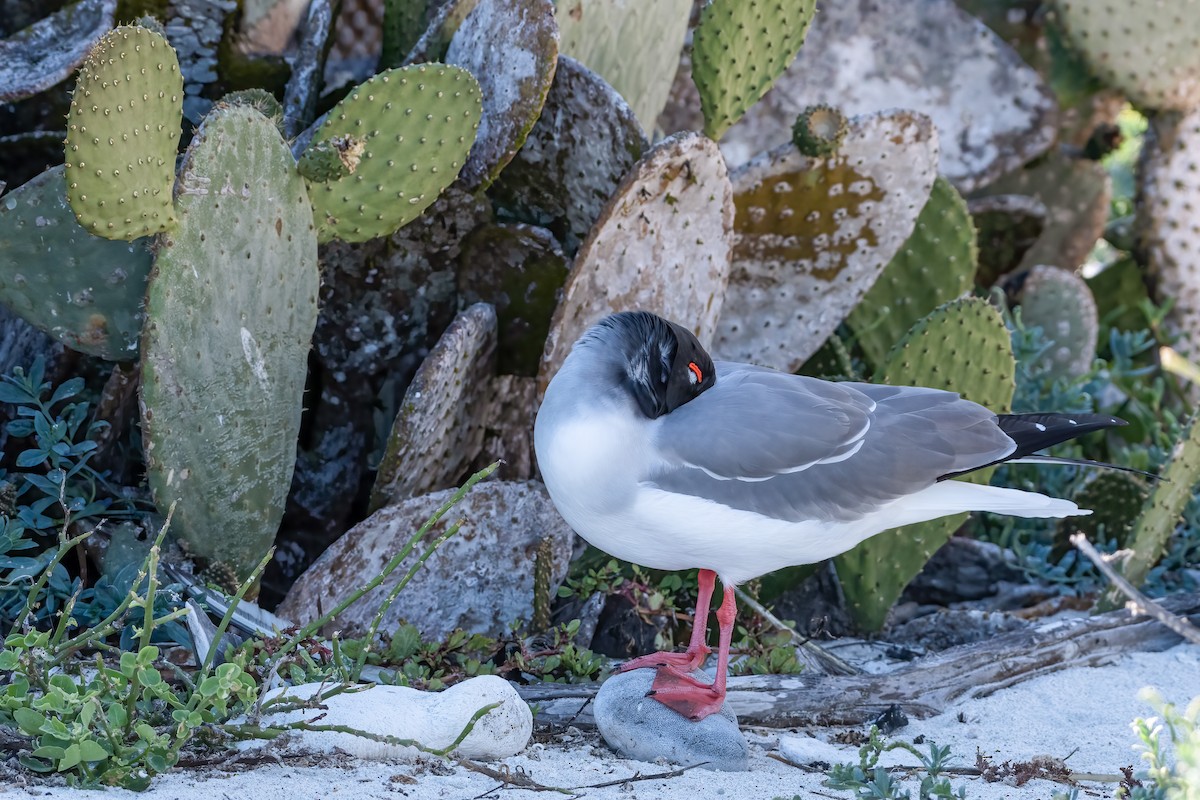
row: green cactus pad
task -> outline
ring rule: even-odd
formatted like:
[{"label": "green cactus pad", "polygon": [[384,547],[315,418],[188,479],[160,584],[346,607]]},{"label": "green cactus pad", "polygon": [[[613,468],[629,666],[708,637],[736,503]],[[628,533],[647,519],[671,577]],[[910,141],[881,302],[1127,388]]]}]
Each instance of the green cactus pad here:
[{"label": "green cactus pad", "polygon": [[1087,516],[1075,516],[1062,519],[1056,524],[1064,544],[1071,533],[1082,532],[1094,542],[1116,539],[1119,548],[1128,546],[1134,526],[1144,507],[1150,493],[1145,480],[1129,473],[1113,471],[1098,471],[1070,498],[1082,509],[1090,509],[1093,513]]},{"label": "green cactus pad", "polygon": [[83,228],[103,238],[129,240],[167,230],[175,223],[172,198],[183,101],[182,79],[176,53],[160,34],[135,26],[122,26],[106,34],[90,53],[79,72],[67,121],[66,156],[67,197]]},{"label": "green cactus pad", "polygon": [[705,119],[704,133],[716,140],[766,93],[778,76],[784,72],[801,47],[815,11],[816,0],[712,0],[703,6],[693,37],[692,56],[692,74],[698,90]]},{"label": "green cactus pad", "polygon": [[425,359],[406,391],[389,433],[386,448],[371,494],[369,511],[400,503],[408,498],[451,487],[460,481],[482,447],[485,427],[481,411],[491,401],[490,386],[495,367],[497,342],[497,316],[494,308],[487,303],[476,303],[460,313]]},{"label": "green cactus pad", "polygon": [[489,186],[520,149],[541,112],[554,77],[559,50],[559,33],[555,20],[551,0],[481,0],[455,33],[446,54],[446,62],[468,69],[479,80],[483,95],[483,113],[476,142],[462,171],[461,182],[465,189],[474,190]]},{"label": "green cactus pad", "polygon": [[1171,332],[1182,336],[1176,346],[1181,353],[1193,359],[1200,358],[1200,271],[1197,267],[1197,255],[1200,251],[1200,158],[1200,108],[1185,115],[1161,115],[1155,119],[1143,158],[1141,202],[1138,207],[1137,226],[1159,302],[1174,300],[1167,319]]},{"label": "green cactus pad", "polygon": [[898,107],[928,116],[939,130],[940,173],[966,194],[1045,152],[1054,144],[1056,133],[1056,103],[1044,81],[1011,47],[950,0],[876,0],[868,1],[822,2],[801,50],[774,86],[722,139],[722,149],[732,169],[789,140],[795,116],[804,108],[825,102],[852,116]]},{"label": "green cactus pad", "polygon": [[254,88],[227,93],[222,97],[221,102],[249,106],[270,119],[282,131],[284,116],[283,107],[273,94],[261,88]]},{"label": "green cactus pad", "polygon": [[734,259],[714,347],[715,356],[794,371],[816,351],[867,292],[913,231],[919,214],[927,202],[937,174],[937,138],[929,118],[901,110],[856,118],[835,158],[804,157],[791,144],[772,152],[732,173],[736,210]]},{"label": "green cactus pad", "polygon": [[1081,377],[1090,370],[1096,356],[1099,331],[1099,319],[1095,300],[1086,281],[1075,273],[1052,266],[1039,265],[1030,270],[1022,285],[1019,296],[1022,322],[1028,327],[1037,326],[1042,328],[1045,338],[1053,345],[1044,357],[1049,374],[1070,379]]},{"label": "green cactus pad", "polygon": [[8,103],[34,95],[63,81],[85,58],[95,43],[112,27],[117,5],[116,0],[82,0],[76,4],[66,7],[7,38],[0,41],[0,103]]},{"label": "green cactus pad", "polygon": [[457,274],[459,295],[464,303],[486,302],[494,306],[498,319],[497,372],[508,375],[535,376],[559,294],[569,273],[569,262],[552,236],[543,229],[527,225],[482,225],[466,237],[461,245]]},{"label": "green cactus pad", "polygon": [[1082,54],[1089,67],[1108,84],[1117,88],[1139,107],[1156,110],[1189,110],[1200,104],[1200,10],[1194,0],[1130,0],[1117,4],[1097,2],[1093,0],[1057,0],[1055,8],[1070,45]]},{"label": "green cactus pad", "polygon": [[561,34],[561,52],[576,59],[601,76],[626,99],[646,131],[653,131],[657,117],[666,104],[677,69],[693,5],[691,0],[557,0],[556,13]]},{"label": "green cactus pad", "polygon": [[977,262],[976,233],[964,200],[946,179],[939,177],[935,183],[929,199],[918,217],[914,231],[847,319],[869,362],[876,367],[882,365],[888,352],[910,327],[939,305],[962,296],[972,289]]},{"label": "green cactus pad", "polygon": [[1030,196],[1042,203],[1047,210],[1046,225],[1038,239],[1022,258],[1018,268],[1027,269],[1042,263],[1073,270],[1080,267],[1104,232],[1109,213],[1111,196],[1111,180],[1107,171],[1099,162],[1052,154],[1031,167],[1010,174],[989,185],[982,193],[988,196],[1014,194]]},{"label": "green cactus pad", "polygon": [[608,314],[627,309],[644,309],[687,324],[704,344],[709,344],[716,329],[729,273],[733,233],[732,191],[724,162],[715,143],[697,132],[669,136],[650,149],[613,194],[577,254],[549,329],[538,377],[539,390],[542,394],[577,339],[592,325]]},{"label": "green cactus pad", "polygon": [[501,217],[544,226],[558,237],[567,253],[573,255],[592,227],[609,197],[648,146],[640,125],[627,103],[601,77],[570,57],[561,56],[543,111],[519,152],[488,191]]},{"label": "green cactus pad", "polygon": [[[1015,366],[1009,334],[999,313],[983,300],[972,298],[947,302],[916,324],[889,354],[878,379],[880,383],[938,388],[954,391],[997,412],[1007,411],[1015,388]],[[968,515],[959,514],[899,528],[877,535],[838,557],[834,562],[849,608],[859,625],[866,630],[880,630],[892,605],[933,554],[951,537]],[[974,472],[965,478],[975,483],[987,483],[991,469]]]},{"label": "green cactus pad", "polygon": [[481,111],[479,86],[468,72],[454,66],[422,65],[391,70],[378,74],[356,88],[330,112],[309,143],[308,149],[344,135],[362,140],[365,148],[355,173],[333,181],[308,183],[322,243],[336,238],[354,243],[388,235],[422,214],[459,175],[475,137]]},{"label": "green cactus pad", "polygon": [[[1129,548],[1134,552],[1123,564],[1123,576],[1137,588],[1145,581],[1152,567],[1160,560],[1188,502],[1193,499],[1194,489],[1200,481],[1200,414],[1192,418],[1173,449],[1170,459],[1160,472],[1161,479],[1155,485],[1134,527]],[[1110,589],[1098,604],[1101,609],[1119,608],[1127,600],[1118,590]]]},{"label": "green cactus pad", "polygon": [[128,360],[136,357],[142,322],[141,310],[152,259],[146,239],[122,243],[92,236],[79,225],[67,202],[62,165],[46,172],[0,198],[0,301],[28,322],[45,331],[73,349],[110,360]]},{"label": "green cactus pad", "polygon": [[381,28],[382,41],[378,69],[383,70],[401,66],[405,58],[415,45],[428,26],[431,8],[430,0],[383,0],[383,22]]},{"label": "green cactus pad", "polygon": [[316,237],[311,204],[290,152],[273,123],[251,108],[223,105],[209,115],[192,140],[183,165],[178,196],[179,226],[161,242],[148,292],[142,354],[142,426],[148,478],[155,502],[164,513],[177,502],[172,531],[194,555],[226,563],[243,580],[272,545],[292,480],[310,343],[316,320],[319,278]]}]

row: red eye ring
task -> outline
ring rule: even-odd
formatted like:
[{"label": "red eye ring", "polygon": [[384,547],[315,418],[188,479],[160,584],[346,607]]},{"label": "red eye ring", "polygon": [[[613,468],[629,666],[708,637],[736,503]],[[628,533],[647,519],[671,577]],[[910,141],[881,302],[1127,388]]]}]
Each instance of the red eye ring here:
[{"label": "red eye ring", "polygon": [[694,362],[689,362],[688,368],[694,378],[694,383],[698,385],[703,382],[704,378],[703,373],[699,366]]}]

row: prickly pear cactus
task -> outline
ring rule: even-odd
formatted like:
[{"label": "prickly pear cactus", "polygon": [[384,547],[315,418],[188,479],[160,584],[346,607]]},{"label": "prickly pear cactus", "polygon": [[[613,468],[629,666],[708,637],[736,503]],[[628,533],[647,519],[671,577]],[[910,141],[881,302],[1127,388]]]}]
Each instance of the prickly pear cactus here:
[{"label": "prickly pear cactus", "polygon": [[423,213],[458,175],[474,140],[481,110],[479,86],[467,71],[453,66],[423,65],[391,70],[378,74],[355,89],[329,113],[304,151],[347,136],[364,147],[355,170],[337,180],[308,181],[321,242],[338,239],[355,243],[390,234]]},{"label": "prickly pear cactus", "polygon": [[85,58],[96,42],[112,28],[117,5],[116,0],[82,0],[77,3],[62,9],[8,38],[0,40],[0,103],[7,103],[34,95],[63,81]]},{"label": "prickly pear cactus", "polygon": [[495,309],[486,303],[476,303],[460,313],[429,354],[409,385],[389,433],[386,448],[371,495],[370,512],[412,497],[455,486],[482,446],[485,422],[479,413],[490,399],[488,390],[495,367],[497,336],[497,319]]},{"label": "prickly pear cactus", "polygon": [[1138,209],[1137,226],[1146,254],[1150,273],[1155,278],[1157,299],[1161,302],[1169,299],[1175,301],[1167,320],[1173,332],[1182,336],[1177,346],[1181,352],[1194,359],[1200,356],[1200,272],[1197,268],[1196,254],[1200,251],[1200,217],[1196,214],[1200,205],[1200,108],[1186,115],[1160,115],[1153,123],[1154,136],[1149,138],[1143,161],[1141,201]]},{"label": "prickly pear cactus", "polygon": [[162,35],[138,26],[122,26],[106,34],[92,50],[79,72],[67,122],[66,157],[67,197],[80,223],[92,233],[105,238],[129,240],[167,230],[174,224],[172,198],[183,101],[183,84],[175,52]]},{"label": "prickly pear cactus", "polygon": [[734,259],[714,347],[715,356],[794,371],[817,350],[864,295],[911,234],[919,214],[928,199],[937,174],[937,136],[929,118],[902,110],[856,118],[835,157],[806,158],[790,145],[767,154],[732,174],[736,210]]},{"label": "prickly pear cactus", "polygon": [[[917,323],[889,354],[876,382],[899,385],[924,386],[954,391],[997,412],[1007,411],[1015,388],[1015,366],[1009,334],[999,313],[982,299],[970,298],[946,303]],[[867,630],[880,630],[892,605],[937,549],[942,546],[969,515],[961,514],[902,527],[876,536],[835,559],[836,570],[851,612],[860,626]],[[980,470],[965,478],[977,483],[986,483],[992,470]]]},{"label": "prickly pear cactus", "polygon": [[847,319],[869,362],[876,366],[882,365],[889,350],[914,324],[939,305],[962,296],[972,288],[977,262],[976,233],[964,200],[946,179],[939,177],[935,182],[928,201],[918,217],[914,231]]},{"label": "prickly pear cactus", "polygon": [[678,65],[678,57],[686,36],[693,0],[556,0],[556,13],[561,34],[561,52],[576,59],[601,76],[628,101],[645,130],[652,133],[656,119],[665,106]]},{"label": "prickly pear cactus", "polygon": [[417,42],[429,23],[430,5],[429,0],[383,0],[383,17],[381,29],[382,42],[378,69],[382,70],[401,66],[405,57]]},{"label": "prickly pear cactus", "polygon": [[1149,493],[1145,480],[1129,473],[1112,471],[1097,471],[1071,498],[1079,507],[1093,510],[1091,515],[1068,517],[1059,521],[1057,527],[1064,543],[1073,532],[1083,532],[1094,542],[1116,538],[1119,547],[1127,547],[1138,518],[1145,506]]},{"label": "prickly pear cactus", "polygon": [[690,326],[703,344],[712,341],[728,279],[733,220],[732,192],[724,162],[715,143],[696,132],[670,136],[649,150],[614,193],[577,255],[551,323],[537,380],[542,394],[577,339],[593,324],[614,311],[636,308],[648,310]]},{"label": "prickly pear cactus", "polygon": [[999,179],[984,190],[985,195],[1019,194],[1033,197],[1047,208],[1046,224],[1039,238],[1022,257],[1019,267],[1024,270],[1043,263],[1073,270],[1079,268],[1104,232],[1109,213],[1112,189],[1108,172],[1099,162],[1073,158],[1056,153],[1045,158],[1032,167],[1016,171]]},{"label": "prickly pear cactus", "polygon": [[1080,377],[1089,371],[1096,356],[1099,322],[1096,302],[1086,281],[1075,273],[1052,266],[1040,265],[1033,268],[1024,279],[1019,295],[1022,322],[1029,327],[1036,326],[1041,327],[1046,338],[1052,345],[1045,357],[1050,374],[1070,379]]},{"label": "prickly pear cactus", "polygon": [[560,56],[553,82],[541,114],[522,147],[488,191],[502,217],[547,227],[559,238],[568,254],[573,254],[592,227],[609,197],[649,145],[638,121],[625,100],[597,74],[570,57]]},{"label": "prickly pear cactus", "polygon": [[[1136,587],[1144,582],[1152,568],[1164,554],[1168,541],[1175,530],[1185,507],[1192,498],[1194,489],[1200,481],[1200,416],[1194,416],[1173,449],[1170,459],[1160,473],[1162,479],[1156,483],[1134,527],[1130,546],[1132,554],[1124,563],[1122,571],[1125,578]],[[1100,608],[1115,608],[1124,603],[1124,595],[1113,588],[1097,603]]]},{"label": "prickly pear cactus", "polygon": [[870,0],[822,3],[797,57],[772,88],[724,137],[721,147],[732,169],[761,153],[788,141],[795,116],[805,107],[826,102],[851,115],[875,113],[881,109],[902,108],[928,116],[937,127],[942,148],[939,171],[965,194],[1045,152],[1056,139],[1056,102],[1044,81],[1011,47],[950,0]]},{"label": "prickly pear cactus", "polygon": [[188,552],[228,566],[243,579],[272,545],[292,479],[310,343],[316,319],[319,277],[312,207],[289,150],[274,125],[256,111],[242,106],[217,106],[191,141],[182,170],[178,198],[179,227],[161,242],[148,292],[142,354],[142,425],[149,483],[157,506],[164,512],[177,502],[172,531],[188,545]]},{"label": "prickly pear cactus", "polygon": [[489,303],[495,307],[498,320],[497,370],[501,375],[536,376],[542,352],[559,295],[569,272],[569,262],[552,235],[546,230],[528,225],[482,225],[462,240],[457,272],[458,292],[463,303]]},{"label": "prickly pear cactus", "polygon": [[1082,54],[1089,67],[1107,83],[1118,88],[1138,107],[1157,110],[1187,110],[1200,105],[1200,10],[1194,0],[1130,0],[1117,4],[1103,3],[1092,0],[1056,0],[1055,11],[1071,46]]},{"label": "prickly pear cactus", "polygon": [[999,194],[969,199],[968,205],[977,233],[979,262],[976,277],[977,286],[991,287],[1003,276],[1016,270],[1026,254],[1043,233],[1047,222],[1048,211],[1043,203],[1029,195]]},{"label": "prickly pear cactus", "polygon": [[298,168],[301,175],[311,183],[326,183],[348,177],[356,171],[364,153],[366,144],[363,138],[343,134],[324,141],[314,142],[304,150],[298,162]]},{"label": "prickly pear cactus", "polygon": [[483,113],[477,138],[462,172],[461,181],[465,189],[472,190],[488,187],[518,152],[541,112],[554,77],[559,51],[559,35],[551,0],[481,0],[457,30],[446,53],[446,62],[468,69],[479,81],[483,91]]},{"label": "prickly pear cactus", "polygon": [[136,357],[142,322],[141,310],[152,260],[147,239],[130,242],[113,241],[92,236],[80,226],[66,201],[64,169],[59,165],[0,198],[0,301],[29,322],[73,349],[110,360],[129,360]]},{"label": "prickly pear cactus", "polygon": [[692,74],[698,90],[705,119],[704,133],[716,140],[765,94],[777,77],[785,71],[801,46],[815,12],[816,0],[712,0],[703,6],[693,37],[692,54]]}]

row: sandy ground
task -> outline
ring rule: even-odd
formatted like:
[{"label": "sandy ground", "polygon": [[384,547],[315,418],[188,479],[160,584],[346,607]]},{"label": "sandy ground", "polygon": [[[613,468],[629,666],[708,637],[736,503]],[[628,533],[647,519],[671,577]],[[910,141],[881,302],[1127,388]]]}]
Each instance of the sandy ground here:
[{"label": "sandy ground", "polygon": [[[1116,774],[1125,765],[1140,768],[1130,721],[1152,713],[1136,696],[1143,686],[1156,686],[1168,700],[1183,706],[1200,691],[1200,645],[1181,645],[1161,653],[1130,653],[1114,666],[1072,669],[1023,683],[983,699],[963,702],[941,716],[913,722],[895,735],[910,740],[918,736],[952,747],[956,766],[973,767],[977,750],[1001,761],[1022,761],[1044,755],[1062,759],[1076,773]],[[849,798],[850,792],[834,792],[823,785],[825,769],[799,768],[770,757],[780,753],[781,739],[794,738],[782,748],[793,755],[804,751],[821,760],[857,761],[857,748],[826,743],[835,730],[785,730],[745,729],[752,746],[751,770],[746,773],[716,773],[697,768],[664,779],[646,777],[673,771],[671,765],[635,762],[617,758],[593,732],[571,732],[548,741],[532,743],[523,754],[487,766],[550,787],[570,788],[568,795],[603,800],[651,798],[729,798],[763,800],[822,797]],[[513,800],[562,796],[504,785],[501,780],[431,759],[418,764],[357,762],[347,756],[304,756],[275,751],[267,759],[227,769],[182,769],[158,780],[150,791],[140,794],[113,789],[103,797],[157,800],[294,800],[298,798],[410,798],[414,800],[486,798]],[[970,776],[953,777],[954,786],[965,786],[970,800],[1047,799],[1068,787],[1038,778],[1018,787]],[[44,784],[0,787],[0,797],[78,798],[98,795]],[[1079,797],[1111,797],[1114,784],[1081,783]],[[907,753],[892,763],[916,763]],[[915,780],[905,785],[915,791]]]}]

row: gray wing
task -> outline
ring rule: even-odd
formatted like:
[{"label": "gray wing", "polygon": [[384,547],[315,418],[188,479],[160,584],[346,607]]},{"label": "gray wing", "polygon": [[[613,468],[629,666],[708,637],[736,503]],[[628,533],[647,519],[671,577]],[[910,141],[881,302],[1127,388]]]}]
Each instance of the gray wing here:
[{"label": "gray wing", "polygon": [[717,383],[697,398],[660,418],[654,443],[664,462],[645,482],[668,491],[704,497],[726,505],[789,521],[858,519],[886,502],[931,486],[940,476],[987,464],[1012,452],[1015,445],[998,427],[994,413],[951,392],[932,389],[829,382],[741,365],[717,362]]}]

